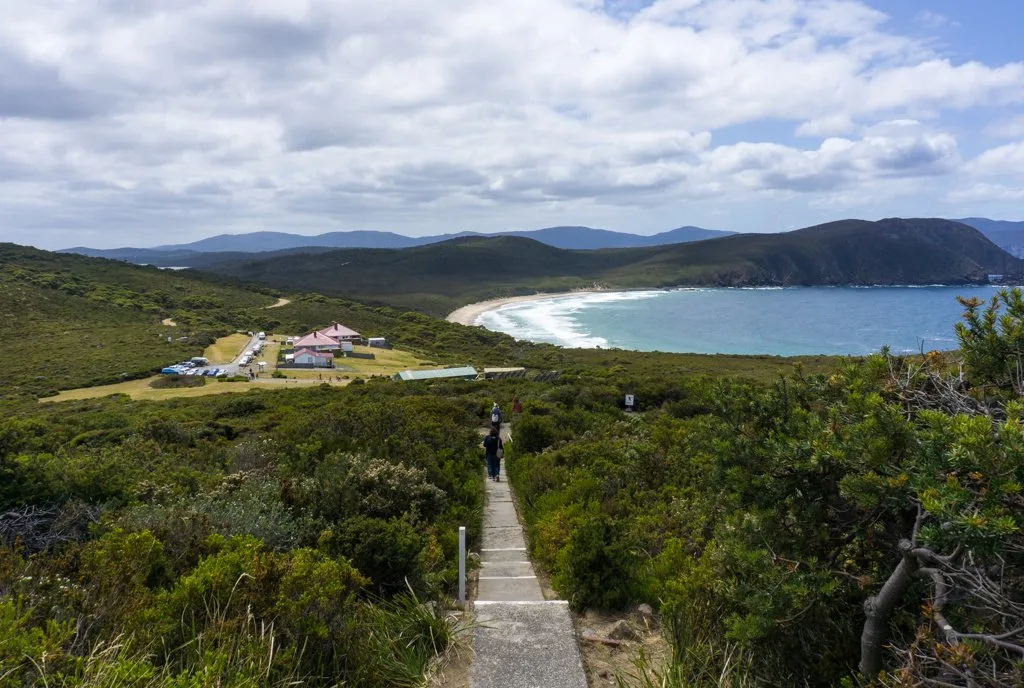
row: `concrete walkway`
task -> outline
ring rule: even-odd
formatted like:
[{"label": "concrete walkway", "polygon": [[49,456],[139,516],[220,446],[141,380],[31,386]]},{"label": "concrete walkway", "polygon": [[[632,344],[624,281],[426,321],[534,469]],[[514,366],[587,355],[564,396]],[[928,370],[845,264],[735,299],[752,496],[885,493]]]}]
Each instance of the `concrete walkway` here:
[{"label": "concrete walkway", "polygon": [[[480,571],[475,612],[477,626],[474,636],[474,657],[470,674],[470,687],[477,688],[586,688],[587,682],[566,601],[545,600],[527,553],[523,531],[518,519],[502,461],[501,482],[487,480]],[[503,439],[508,442],[508,429],[506,425],[502,430]]]}]

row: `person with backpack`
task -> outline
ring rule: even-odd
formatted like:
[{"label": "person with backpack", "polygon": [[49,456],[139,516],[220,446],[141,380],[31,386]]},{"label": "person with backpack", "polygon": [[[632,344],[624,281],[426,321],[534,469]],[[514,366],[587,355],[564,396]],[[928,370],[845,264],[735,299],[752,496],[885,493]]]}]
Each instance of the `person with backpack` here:
[{"label": "person with backpack", "polygon": [[500,468],[501,460],[504,456],[503,443],[499,433],[498,427],[492,427],[489,434],[483,440],[488,477],[496,482],[500,482]]},{"label": "person with backpack", "polygon": [[494,401],[490,416],[492,429],[496,429],[500,430],[500,427],[503,419],[502,417],[502,413],[496,401],[495,403]]}]

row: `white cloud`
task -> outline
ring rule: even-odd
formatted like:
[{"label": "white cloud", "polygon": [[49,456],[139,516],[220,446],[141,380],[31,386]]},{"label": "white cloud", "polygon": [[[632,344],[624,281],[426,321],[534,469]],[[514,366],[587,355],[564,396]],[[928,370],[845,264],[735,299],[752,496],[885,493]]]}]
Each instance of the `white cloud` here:
[{"label": "white cloud", "polygon": [[1024,140],[987,150],[969,162],[967,166],[967,172],[979,175],[1013,175],[1024,176]]},{"label": "white cloud", "polygon": [[801,123],[796,130],[797,136],[812,137],[823,137],[834,136],[848,133],[856,128],[852,119],[849,114],[834,114]]},{"label": "white cloud", "polygon": [[[0,225],[27,236],[89,228],[110,233],[102,243],[148,243],[143,231],[204,235],[215,229],[381,227],[426,234],[472,218],[477,230],[541,222],[550,208],[598,217],[602,209],[633,208],[637,213],[692,197],[744,203],[744,193],[853,194],[875,181],[948,174],[960,165],[957,141],[942,129],[941,112],[1024,100],[1024,64],[954,64],[917,39],[890,31],[884,14],[858,0],[657,0],[646,7],[632,0],[387,0],[183,0],[172,5],[154,0],[34,1],[0,0],[0,133],[7,145],[0,155]],[[787,141],[752,140],[715,147],[718,130],[782,121],[799,136],[824,139],[802,149]],[[936,112],[931,129],[900,120]]]},{"label": "white cloud", "polygon": [[922,10],[915,15],[915,21],[929,29],[934,30],[950,27],[960,27],[960,23],[943,14],[927,10]]},{"label": "white cloud", "polygon": [[745,143],[716,148],[705,155],[707,171],[713,174],[730,175],[742,185],[752,189],[778,189],[802,192],[828,192],[860,185],[879,178],[909,178],[944,174],[954,169],[960,161],[956,140],[948,134],[915,134],[902,137],[868,136],[857,141],[840,138],[826,139],[817,150],[805,151],[775,144],[755,144]]},{"label": "white cloud", "polygon": [[1011,187],[1000,184],[978,183],[963,189],[954,191],[949,194],[946,200],[952,203],[981,203],[1015,201],[1024,200],[1024,185],[1017,187]]}]

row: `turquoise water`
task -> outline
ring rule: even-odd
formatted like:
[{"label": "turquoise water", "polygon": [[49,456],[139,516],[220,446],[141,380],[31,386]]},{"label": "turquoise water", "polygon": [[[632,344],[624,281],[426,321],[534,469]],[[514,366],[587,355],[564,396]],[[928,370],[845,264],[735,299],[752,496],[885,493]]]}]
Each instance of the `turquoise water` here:
[{"label": "turquoise water", "polygon": [[888,345],[895,352],[957,348],[953,327],[963,310],[954,297],[958,295],[987,298],[997,291],[995,287],[933,287],[702,289],[587,293],[509,304],[479,316],[476,323],[524,339],[572,347],[624,348],[638,350],[707,353],[795,355],[832,354],[868,354]]}]

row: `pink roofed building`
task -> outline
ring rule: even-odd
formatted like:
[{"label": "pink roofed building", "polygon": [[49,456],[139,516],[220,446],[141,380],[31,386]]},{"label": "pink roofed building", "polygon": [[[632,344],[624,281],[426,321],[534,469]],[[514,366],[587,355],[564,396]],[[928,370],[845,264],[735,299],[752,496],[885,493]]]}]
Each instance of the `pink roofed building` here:
[{"label": "pink roofed building", "polygon": [[322,351],[335,350],[341,347],[338,340],[318,332],[314,332],[295,341],[293,345],[296,352],[301,349],[309,349],[315,351]]},{"label": "pink roofed building", "polygon": [[309,349],[302,349],[294,351],[293,358],[294,364],[307,366],[328,368],[333,367],[334,359],[333,353],[324,351],[317,351]]},{"label": "pink roofed building", "polygon": [[317,331],[321,334],[332,338],[339,342],[344,341],[348,341],[353,342],[361,340],[361,334],[334,321],[330,327]]}]

